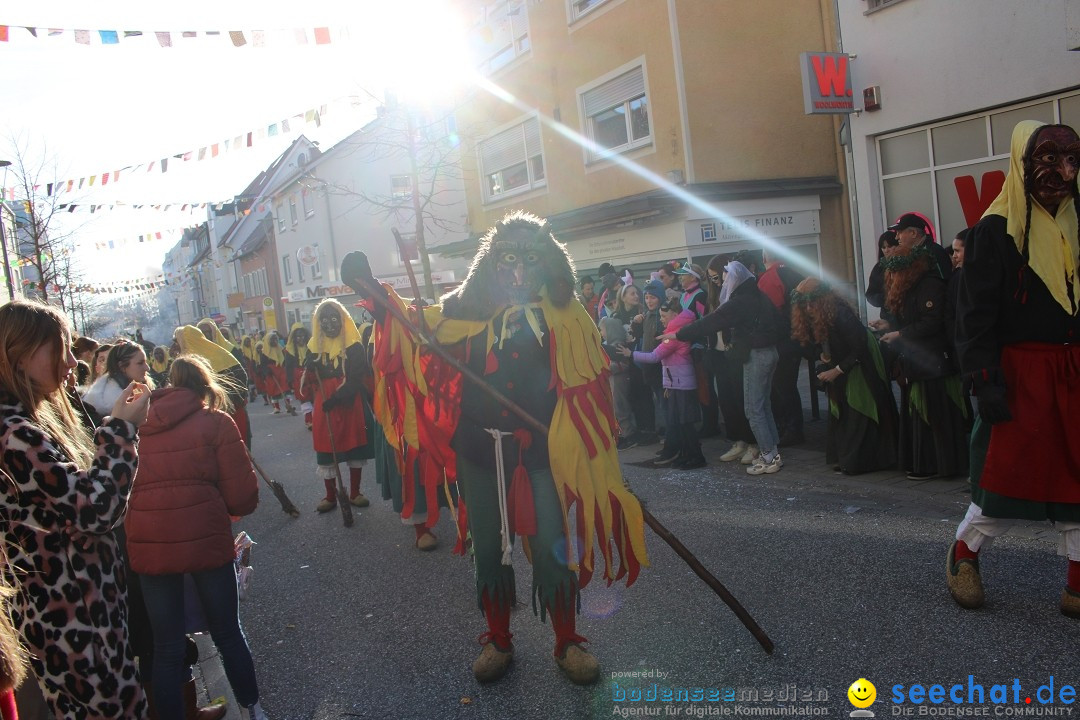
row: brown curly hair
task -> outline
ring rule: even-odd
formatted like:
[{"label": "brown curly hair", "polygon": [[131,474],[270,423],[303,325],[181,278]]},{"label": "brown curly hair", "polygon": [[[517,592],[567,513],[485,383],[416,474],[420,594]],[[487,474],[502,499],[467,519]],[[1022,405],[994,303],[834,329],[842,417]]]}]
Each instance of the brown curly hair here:
[{"label": "brown curly hair", "polygon": [[[928,255],[922,254],[905,268],[894,270],[886,270],[884,279],[885,291],[885,307],[895,316],[899,316],[907,293],[930,268]],[[894,257],[910,254],[911,250],[898,249]]]},{"label": "brown curly hair", "polygon": [[[808,302],[793,302],[791,306],[791,337],[802,345],[808,345],[827,342],[829,335],[829,328],[835,326],[837,315],[845,310],[855,314],[855,309],[848,301],[832,290],[828,290]],[[803,280],[795,289],[796,293],[808,295],[821,289],[822,284],[819,279],[810,277]]]}]

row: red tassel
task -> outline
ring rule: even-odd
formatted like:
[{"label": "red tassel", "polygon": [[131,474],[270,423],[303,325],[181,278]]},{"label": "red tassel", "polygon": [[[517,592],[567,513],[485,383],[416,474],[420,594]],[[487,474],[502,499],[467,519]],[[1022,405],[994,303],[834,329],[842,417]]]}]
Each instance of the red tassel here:
[{"label": "red tassel", "polygon": [[523,536],[535,536],[537,532],[536,518],[533,494],[529,477],[523,464],[519,464],[513,473],[508,502],[510,509],[509,517],[511,533]]},{"label": "red tassel", "polygon": [[524,452],[532,445],[532,436],[530,432],[524,429],[517,429],[513,434],[519,445],[519,462],[513,473],[508,500],[509,521],[511,533],[523,536],[535,536],[537,532],[536,513],[530,478],[524,465],[523,458]]},{"label": "red tassel", "polygon": [[498,369],[498,361],[494,352],[489,352],[486,359],[485,374],[486,375],[495,373]]}]

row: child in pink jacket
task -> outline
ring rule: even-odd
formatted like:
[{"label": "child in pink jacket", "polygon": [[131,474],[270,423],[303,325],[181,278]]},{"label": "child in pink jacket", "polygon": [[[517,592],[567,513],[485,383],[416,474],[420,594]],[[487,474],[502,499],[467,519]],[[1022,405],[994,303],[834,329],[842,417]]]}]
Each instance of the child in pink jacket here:
[{"label": "child in pink jacket", "polygon": [[[662,342],[651,352],[632,351],[624,348],[623,354],[639,363],[660,363],[662,367],[662,381],[664,396],[666,433],[664,447],[653,463],[659,465],[670,465],[682,469],[693,469],[705,466],[706,461],[702,453],[695,423],[701,421],[701,410],[696,391],[697,386],[691,352],[690,343],[673,339]],[[672,333],[696,319],[693,313],[682,309],[679,298],[666,301],[660,308],[661,322],[665,325],[664,333]]]}]

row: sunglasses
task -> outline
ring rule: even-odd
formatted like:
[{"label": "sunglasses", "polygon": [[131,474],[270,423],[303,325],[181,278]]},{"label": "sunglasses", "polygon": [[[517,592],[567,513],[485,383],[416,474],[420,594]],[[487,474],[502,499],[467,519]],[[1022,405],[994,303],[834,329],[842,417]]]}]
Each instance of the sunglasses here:
[{"label": "sunglasses", "polygon": [[715,283],[719,283],[722,281],[722,277],[720,275],[709,273],[708,278],[711,282]]}]

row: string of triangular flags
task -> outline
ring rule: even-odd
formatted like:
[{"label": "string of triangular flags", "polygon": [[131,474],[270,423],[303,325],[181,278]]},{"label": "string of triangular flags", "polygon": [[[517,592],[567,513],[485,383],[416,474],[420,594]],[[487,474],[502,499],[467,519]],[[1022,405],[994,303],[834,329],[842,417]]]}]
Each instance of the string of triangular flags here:
[{"label": "string of triangular flags", "polygon": [[[95,250],[101,251],[108,250],[124,249],[130,245],[152,243],[161,241],[174,242],[178,234],[183,230],[176,227],[168,230],[152,232],[136,236],[126,237],[116,239],[100,240],[94,243]],[[193,224],[188,227],[195,227],[197,224]]]},{"label": "string of triangular flags", "polygon": [[238,30],[228,31],[214,30],[173,32],[167,31],[119,30],[98,30],[51,28],[15,25],[0,25],[0,42],[10,42],[12,30],[24,29],[35,39],[73,39],[77,45],[119,45],[122,41],[135,41],[151,37],[155,38],[159,47],[165,48],[174,47],[174,39],[179,40],[175,45],[180,46],[198,37],[227,39],[233,47],[252,47],[316,45],[327,45],[332,43],[334,35],[340,41],[348,37],[348,29],[344,27],[335,28],[325,27],[260,30]]},{"label": "string of triangular flags", "polygon": [[[317,127],[321,126],[323,117],[330,113],[333,105],[336,109],[346,104],[352,105],[354,98],[342,97],[271,124],[199,148],[178,153],[167,157],[75,179],[59,180],[44,184],[46,196],[95,187],[102,187],[110,183],[114,185],[123,177],[130,177],[141,169],[146,173],[157,171],[167,173],[171,163],[181,162],[203,161],[250,148],[270,138],[290,133],[293,128],[313,124]],[[4,188],[4,196],[9,200],[15,200],[15,187]],[[35,192],[41,191],[42,184],[34,185]]]}]

